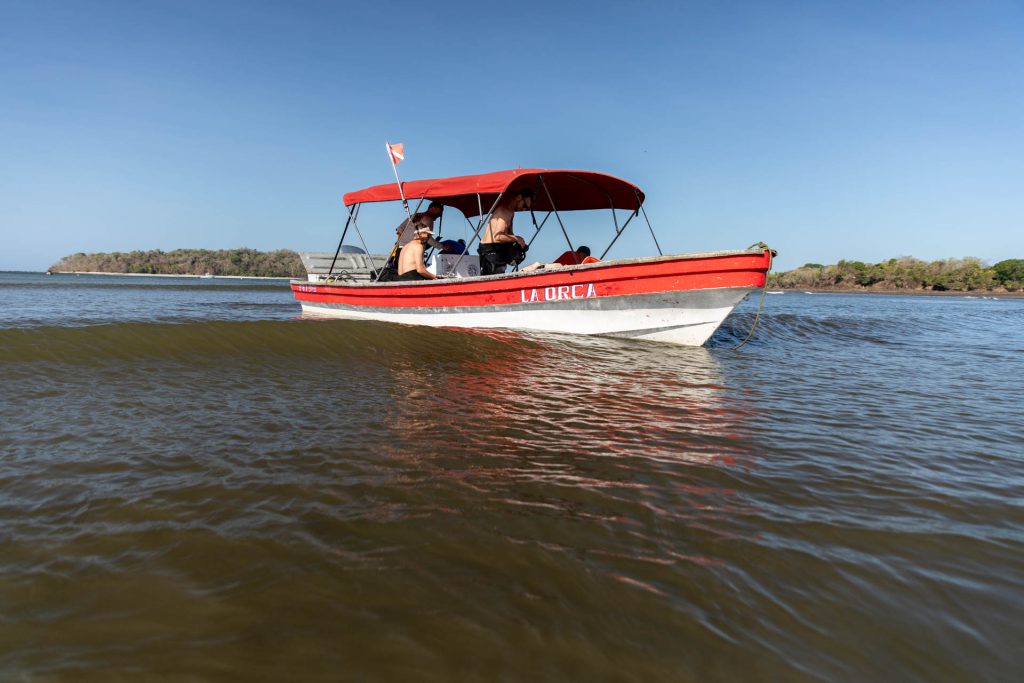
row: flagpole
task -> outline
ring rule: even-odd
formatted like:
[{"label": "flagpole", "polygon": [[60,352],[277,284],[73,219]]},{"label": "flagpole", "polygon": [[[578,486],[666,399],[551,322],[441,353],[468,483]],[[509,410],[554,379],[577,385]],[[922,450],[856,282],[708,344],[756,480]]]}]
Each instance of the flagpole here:
[{"label": "flagpole", "polygon": [[[390,143],[385,141],[387,155],[392,166],[400,196],[407,215],[408,225],[412,226],[412,217],[397,170],[397,166],[395,162]],[[396,239],[384,268],[379,272],[375,281],[379,281],[385,270],[393,263],[396,269],[399,252],[399,243],[403,231],[400,230],[396,236]]]},{"label": "flagpole", "polygon": [[392,166],[398,188],[403,206],[406,211],[410,224],[412,218],[408,203],[404,195],[404,191],[398,174],[397,169],[392,152],[390,143],[386,141],[386,149],[389,160]]}]

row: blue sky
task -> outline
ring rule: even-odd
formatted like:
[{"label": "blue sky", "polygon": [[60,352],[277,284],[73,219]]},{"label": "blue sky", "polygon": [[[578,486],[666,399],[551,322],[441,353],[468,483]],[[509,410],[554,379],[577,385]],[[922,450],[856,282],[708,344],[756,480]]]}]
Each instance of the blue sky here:
[{"label": "blue sky", "polygon": [[[42,270],[68,253],[182,247],[332,250],[343,223],[342,193],[391,179],[383,140],[406,143],[405,180],[523,167],[580,168],[617,174],[645,188],[649,216],[666,253],[741,248],[761,239],[780,250],[778,268],[849,258],[873,262],[896,256],[1024,258],[1024,4],[1017,2],[519,2],[505,6],[474,2],[92,1],[0,0],[0,269]],[[387,250],[402,209],[393,205],[367,212],[361,224],[372,250]],[[578,241],[600,248],[610,238],[607,217],[568,215],[565,222]],[[654,249],[643,224],[633,223],[611,256],[647,255]],[[533,254],[561,251],[559,242],[541,242]]]}]

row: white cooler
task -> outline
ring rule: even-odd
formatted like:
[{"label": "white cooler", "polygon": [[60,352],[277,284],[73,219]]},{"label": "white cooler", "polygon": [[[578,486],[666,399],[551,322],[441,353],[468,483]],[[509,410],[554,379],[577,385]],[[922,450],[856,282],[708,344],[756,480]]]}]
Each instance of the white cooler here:
[{"label": "white cooler", "polygon": [[[436,252],[432,258],[427,270],[436,275],[463,277],[475,277],[480,275],[479,255],[468,254],[461,255]],[[458,267],[455,271],[455,266],[458,261]]]}]

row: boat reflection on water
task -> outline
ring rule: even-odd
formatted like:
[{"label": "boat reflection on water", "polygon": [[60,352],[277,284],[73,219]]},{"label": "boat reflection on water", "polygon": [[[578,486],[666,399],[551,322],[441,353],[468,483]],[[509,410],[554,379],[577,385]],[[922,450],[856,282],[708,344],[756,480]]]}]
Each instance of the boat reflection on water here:
[{"label": "boat reflection on water", "polygon": [[565,340],[556,335],[537,335],[507,331],[449,331],[481,354],[452,363],[392,363],[394,455],[419,471],[414,477],[423,481],[455,481],[485,495],[494,504],[543,508],[554,514],[580,515],[636,525],[643,516],[683,519],[694,509],[728,511],[736,507],[734,488],[726,484],[734,470],[751,466],[752,449],[743,427],[755,407],[725,385],[722,370],[712,352],[702,348],[675,347],[598,338]]},{"label": "boat reflection on water", "polygon": [[617,455],[664,463],[733,464],[748,457],[737,436],[754,406],[727,388],[716,357],[705,348],[664,348],[656,345],[599,338],[565,340],[557,335],[539,335],[503,330],[452,330],[450,334],[494,340],[496,348],[479,357],[439,368],[425,368],[410,364],[393,366],[396,422],[459,449],[505,459],[542,456],[602,458]]},{"label": "boat reflection on water", "polygon": [[437,361],[446,354],[433,349],[424,360],[408,353],[408,363],[391,363],[393,440],[388,453],[380,453],[379,474],[406,491],[408,505],[398,515],[422,519],[456,553],[468,543],[514,568],[527,561],[540,573],[547,563],[568,563],[579,571],[666,599],[688,612],[693,604],[684,585],[698,572],[737,560],[717,550],[720,540],[743,538],[750,507],[736,491],[737,480],[751,467],[754,449],[744,426],[755,410],[738,391],[728,389],[720,366],[711,350],[597,338],[585,339],[502,331],[447,331],[473,352],[453,362]]}]

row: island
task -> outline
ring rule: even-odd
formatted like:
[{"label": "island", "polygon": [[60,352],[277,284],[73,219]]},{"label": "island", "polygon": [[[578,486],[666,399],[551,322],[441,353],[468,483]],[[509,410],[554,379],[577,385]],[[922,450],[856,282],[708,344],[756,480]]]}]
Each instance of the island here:
[{"label": "island", "polygon": [[155,250],[105,253],[78,253],[64,257],[48,270],[54,273],[88,273],[154,275],[182,275],[239,277],[305,278],[306,271],[297,252],[285,249],[262,251],[244,247],[227,250],[181,249],[170,251]]},{"label": "island", "polygon": [[977,258],[953,258],[929,262],[906,256],[874,264],[842,260],[833,265],[810,263],[789,271],[769,275],[769,287],[777,289],[796,289],[822,291],[901,292],[927,293],[984,291],[993,292],[1024,292],[1024,259],[1003,260],[989,267]]}]

